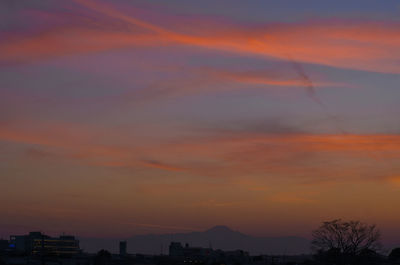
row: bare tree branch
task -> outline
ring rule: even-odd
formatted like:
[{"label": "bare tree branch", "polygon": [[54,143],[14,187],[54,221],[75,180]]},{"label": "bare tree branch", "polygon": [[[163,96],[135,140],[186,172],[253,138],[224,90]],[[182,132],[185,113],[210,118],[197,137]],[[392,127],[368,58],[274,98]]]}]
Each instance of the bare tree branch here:
[{"label": "bare tree branch", "polygon": [[340,253],[348,255],[358,255],[364,251],[370,250],[377,251],[380,249],[380,233],[376,226],[377,225],[370,225],[357,221],[351,221],[345,222],[340,219],[323,222],[321,226],[312,233],[313,238],[312,243],[313,248],[318,251],[326,251],[334,249],[338,250]]}]

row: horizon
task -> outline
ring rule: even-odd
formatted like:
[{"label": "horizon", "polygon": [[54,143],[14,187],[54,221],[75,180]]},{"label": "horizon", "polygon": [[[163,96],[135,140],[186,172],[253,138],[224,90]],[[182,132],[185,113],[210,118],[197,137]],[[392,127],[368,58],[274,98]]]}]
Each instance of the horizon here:
[{"label": "horizon", "polygon": [[[276,237],[267,237],[248,235],[232,229],[224,225],[217,225],[205,230],[199,231],[189,231],[173,233],[134,235],[116,238],[86,238],[79,235],[67,234],[50,235],[42,231],[31,231],[28,233],[11,236],[26,236],[32,233],[40,233],[43,235],[52,237],[57,239],[60,236],[73,236],[74,240],[78,240],[80,249],[85,253],[97,253],[101,250],[106,250],[112,253],[118,253],[118,244],[123,241],[127,243],[127,249],[133,253],[151,255],[163,254],[164,249],[159,250],[159,246],[166,246],[176,242],[192,247],[209,248],[216,250],[231,251],[239,250],[246,251],[254,255],[273,253],[277,255],[282,251],[292,255],[308,254],[311,253],[308,239],[294,236]],[[301,245],[297,242],[299,239],[302,243]],[[225,237],[230,238],[229,243]],[[246,240],[244,245],[242,240]],[[209,246],[214,246],[215,243],[215,248]]]},{"label": "horizon", "polygon": [[[46,235],[53,236],[67,235],[74,236],[78,238],[83,237],[97,239],[95,238],[102,239],[121,239],[133,237],[137,236],[158,235],[180,234],[199,233],[207,232],[215,230],[223,230],[231,232],[237,232],[244,235],[254,237],[273,237],[266,235],[260,235],[248,234],[230,227],[226,225],[215,225],[208,228],[190,228],[192,229],[185,228],[184,230],[177,228],[168,232],[161,232],[157,233],[151,232],[140,234],[135,234],[122,236],[112,237],[106,237],[86,236],[82,236],[78,234],[61,232],[53,231],[47,233],[45,229],[23,230],[17,234],[10,234],[3,236],[0,235],[0,239],[7,239],[11,236],[28,234],[31,232],[39,232]],[[281,235],[280,237],[301,237],[296,235]],[[312,237],[308,238],[309,239]]]},{"label": "horizon", "polygon": [[59,233],[78,234],[84,237],[119,238],[124,235],[162,234],[206,229],[221,223],[245,234],[275,237],[297,236],[309,239],[322,222],[336,219],[355,220],[377,225],[382,234],[382,243],[388,246],[400,245],[400,213],[397,208],[400,197],[400,15],[400,3],[395,0],[336,1],[332,2],[313,0],[299,3],[288,0],[247,2],[232,0],[191,2],[176,0],[125,0],[17,1],[7,0],[0,3],[0,237],[42,229],[51,235]]},{"label": "horizon", "polygon": [[[302,255],[309,255],[313,254],[311,239],[293,235],[274,237],[254,235],[249,235],[233,229],[224,225],[215,225],[214,227],[199,231],[188,231],[172,233],[164,233],[156,234],[152,233],[111,238],[89,237],[82,237],[78,235],[64,233],[55,235],[48,234],[40,230],[40,234],[57,238],[59,236],[73,236],[79,243],[81,250],[85,253],[97,253],[102,249],[114,254],[118,254],[118,246],[120,242],[126,242],[130,253],[150,255],[164,255],[164,248],[159,249],[159,245],[164,246],[168,249],[167,245],[176,242],[195,248],[210,248],[214,250],[231,251],[240,250],[248,252],[251,256],[264,255],[287,255],[291,256]],[[381,247],[379,251],[383,255],[389,254],[391,249],[395,249],[396,245],[386,245]],[[12,236],[22,236],[30,234],[31,232],[35,233],[39,231],[31,231],[28,233]],[[230,243],[224,239],[226,236],[230,238]],[[218,247],[213,247],[215,242]],[[263,241],[253,241],[255,240],[265,240]],[[298,239],[302,242],[300,245]]]}]

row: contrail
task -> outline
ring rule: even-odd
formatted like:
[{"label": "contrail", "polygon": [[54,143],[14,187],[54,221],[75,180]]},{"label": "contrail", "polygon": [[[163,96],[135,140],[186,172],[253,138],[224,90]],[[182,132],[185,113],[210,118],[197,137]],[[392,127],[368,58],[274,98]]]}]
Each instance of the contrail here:
[{"label": "contrail", "polygon": [[[348,133],[341,125],[340,121],[335,115],[331,114],[326,105],[318,96],[315,90],[314,84],[307,74],[305,72],[301,64],[292,59],[290,56],[288,56],[290,61],[293,68],[296,72],[302,79],[306,88],[307,95],[315,102],[319,105],[320,105],[328,119],[330,119],[332,122],[336,127],[343,135]],[[368,152],[370,157],[378,161],[382,161],[382,159],[379,159],[375,153],[370,151],[366,151]]]},{"label": "contrail", "polygon": [[314,85],[312,81],[309,77],[305,72],[301,64],[297,62],[290,57],[289,58],[289,59],[293,68],[303,81],[306,89],[307,95],[315,102],[321,106],[326,110],[326,106],[318,96],[316,93]]},{"label": "contrail", "polygon": [[333,121],[333,122],[339,131],[343,134],[347,134],[347,132],[341,127],[340,122],[336,116],[331,114],[328,109],[325,103],[319,98],[317,94],[313,83],[309,76],[308,76],[304,70],[304,69],[301,64],[292,59],[291,56],[288,56],[290,62],[292,66],[296,73],[300,76],[304,83],[308,97],[316,103],[321,106],[321,107],[325,114],[329,119]]}]

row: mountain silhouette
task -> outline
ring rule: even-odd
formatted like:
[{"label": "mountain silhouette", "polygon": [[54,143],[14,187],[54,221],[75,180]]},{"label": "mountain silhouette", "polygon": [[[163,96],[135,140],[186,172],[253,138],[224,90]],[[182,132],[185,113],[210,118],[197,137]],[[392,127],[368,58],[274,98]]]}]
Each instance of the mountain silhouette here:
[{"label": "mountain silhouette", "polygon": [[[139,235],[123,239],[126,240],[129,253],[153,254],[168,254],[168,249],[170,242],[181,242],[183,245],[187,243],[191,246],[204,247],[212,247],[213,249],[230,250],[235,250],[239,249],[247,251],[252,255],[265,254],[281,255],[282,254],[288,255],[295,254],[305,254],[310,252],[310,241],[304,238],[292,236],[286,237],[256,237],[244,234],[238,231],[235,231],[226,226],[219,225],[202,232],[177,233],[173,234],[159,234]],[[86,252],[96,252],[102,249],[106,249],[114,253],[118,253],[118,247],[119,239],[108,239],[80,238],[81,246]]]},{"label": "mountain silhouette", "polygon": [[205,233],[217,233],[221,234],[226,233],[226,234],[231,233],[239,233],[241,232],[237,232],[233,230],[226,226],[222,225],[218,225],[216,226],[215,226],[205,231]]}]

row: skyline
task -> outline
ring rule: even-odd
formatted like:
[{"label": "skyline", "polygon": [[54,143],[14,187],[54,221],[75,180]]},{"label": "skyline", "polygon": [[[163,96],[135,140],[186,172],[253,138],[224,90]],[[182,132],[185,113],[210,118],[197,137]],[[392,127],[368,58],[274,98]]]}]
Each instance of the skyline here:
[{"label": "skyline", "polygon": [[299,236],[310,238],[310,232],[323,221],[341,218],[376,223],[382,232],[384,244],[400,244],[400,217],[396,202],[400,202],[400,110],[398,102],[400,98],[400,4],[396,1],[348,1],[295,3],[288,1],[256,1],[244,4],[240,1],[201,2],[163,1],[108,1],[74,0],[56,4],[51,1],[32,2],[24,0],[19,2],[7,1],[0,3],[0,177],[0,237],[38,229],[50,234],[65,232],[84,236],[117,237],[140,234],[196,231],[223,224],[250,235],[269,236]]},{"label": "skyline", "polygon": [[[112,253],[118,253],[121,241],[125,244],[125,252],[140,254],[153,255],[165,254],[161,246],[168,247],[172,243],[180,243],[184,245],[189,244],[194,247],[201,248],[210,248],[210,244],[216,250],[218,249],[227,251],[232,250],[239,250],[246,251],[253,255],[262,254],[282,254],[283,251],[287,254],[303,254],[310,253],[310,241],[304,238],[298,237],[255,237],[241,233],[240,231],[235,231],[225,226],[216,226],[203,231],[163,234],[155,234],[132,236],[127,236],[123,238],[91,238],[79,237],[79,235],[54,235],[52,239],[64,238],[68,240],[73,238],[83,253],[98,253],[101,249],[106,250]],[[16,249],[22,249],[24,246],[15,246],[21,238],[33,238],[50,237],[40,232],[29,232],[29,234],[21,235],[12,235],[9,242],[14,245]]]}]

